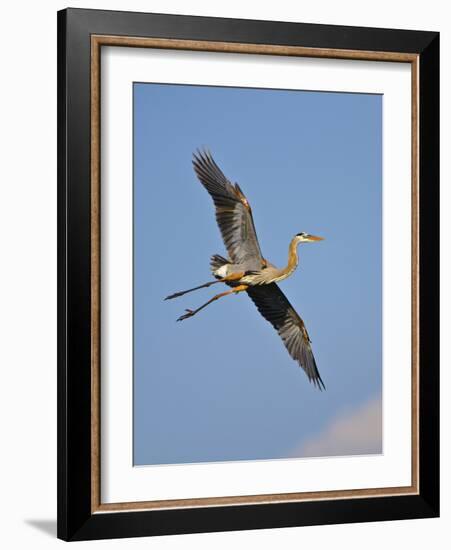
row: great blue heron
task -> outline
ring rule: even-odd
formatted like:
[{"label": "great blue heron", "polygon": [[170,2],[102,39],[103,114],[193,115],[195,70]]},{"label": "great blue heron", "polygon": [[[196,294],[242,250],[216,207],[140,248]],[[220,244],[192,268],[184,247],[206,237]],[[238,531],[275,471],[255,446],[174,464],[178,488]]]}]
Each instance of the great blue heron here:
[{"label": "great blue heron", "polygon": [[325,387],[317,368],[311,346],[311,341],[304,323],[276,283],[292,275],[298,264],[297,246],[301,243],[316,242],[324,239],[302,232],[294,236],[289,245],[287,266],[280,269],[276,267],[263,257],[257,238],[250,205],[238,184],[233,185],[225,176],[214,160],[210,152],[204,151],[193,155],[193,166],[197,176],[212,198],[216,209],[216,218],[230,260],[216,254],[211,257],[211,271],[216,279],[190,289],[167,296],[166,300],[182,296],[187,293],[219,283],[224,283],[232,289],[216,295],[195,310],[187,309],[185,314],[176,320],[181,321],[193,316],[213,302],[224,296],[245,291],[255,304],[262,316],[271,323],[277,331],[290,355],[303,368],[311,382],[321,390]]}]

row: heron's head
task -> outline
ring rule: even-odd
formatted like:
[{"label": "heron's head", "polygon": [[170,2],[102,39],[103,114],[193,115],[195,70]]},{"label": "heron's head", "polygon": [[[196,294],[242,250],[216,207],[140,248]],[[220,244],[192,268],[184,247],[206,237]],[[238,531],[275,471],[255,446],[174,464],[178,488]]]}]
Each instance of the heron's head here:
[{"label": "heron's head", "polygon": [[322,237],[316,236],[303,232],[296,234],[295,238],[298,243],[316,242],[324,240]]}]

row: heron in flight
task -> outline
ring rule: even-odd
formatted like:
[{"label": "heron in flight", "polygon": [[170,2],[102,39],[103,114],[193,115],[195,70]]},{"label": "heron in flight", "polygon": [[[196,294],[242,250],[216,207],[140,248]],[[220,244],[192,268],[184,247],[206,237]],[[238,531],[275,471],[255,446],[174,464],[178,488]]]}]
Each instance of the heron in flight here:
[{"label": "heron in flight", "polygon": [[196,309],[187,309],[185,314],[176,320],[181,321],[193,316],[213,302],[227,295],[246,292],[256,306],[261,315],[276,329],[290,355],[304,370],[310,382],[320,389],[326,389],[317,368],[311,346],[311,340],[303,321],[276,283],[285,279],[294,273],[298,264],[298,254],[297,249],[299,244],[321,241],[322,238],[302,232],[295,235],[289,245],[287,266],[283,268],[277,268],[263,257],[257,237],[250,205],[238,183],[232,184],[224,175],[208,151],[198,151],[193,157],[193,165],[195,173],[212,198],[216,211],[216,218],[229,258],[216,254],[211,257],[211,271],[216,280],[212,280],[196,287],[167,296],[166,300],[173,299],[193,291],[220,283],[225,283],[231,289],[216,295]]}]

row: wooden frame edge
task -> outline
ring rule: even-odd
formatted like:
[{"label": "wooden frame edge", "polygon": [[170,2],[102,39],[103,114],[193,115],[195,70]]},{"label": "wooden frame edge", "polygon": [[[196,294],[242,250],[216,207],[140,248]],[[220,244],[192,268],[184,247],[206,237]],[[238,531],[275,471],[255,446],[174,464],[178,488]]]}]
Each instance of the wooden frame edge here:
[{"label": "wooden frame edge", "polygon": [[419,416],[420,358],[420,308],[419,284],[420,270],[420,252],[419,219],[420,215],[419,196],[419,142],[420,130],[419,126],[420,114],[419,110],[420,104],[419,100],[420,84],[420,69],[419,54],[411,63],[411,176],[412,180],[411,185],[411,276],[412,280],[411,297],[411,322],[412,386],[411,390],[412,410],[411,442],[412,448],[412,485],[419,495],[419,475],[420,470],[419,457]]},{"label": "wooden frame edge", "polygon": [[362,50],[353,50],[322,48],[315,48],[299,46],[289,46],[247,43],[195,40],[137,37],[92,34],[91,39],[91,46],[96,48],[103,45],[108,46],[139,47],[165,49],[186,50],[231,53],[239,53],[303,57],[311,57],[341,59],[351,59],[399,62],[414,62],[418,55],[411,53]]},{"label": "wooden frame edge", "polygon": [[[204,507],[317,501],[410,495],[419,495],[419,251],[419,54],[351,50],[258,44],[134,37],[92,34],[91,39],[91,183],[91,483],[91,514],[115,512],[193,508]],[[412,72],[411,89],[411,152],[412,162],[411,210],[412,214],[411,231],[412,238],[411,253],[412,297],[412,386],[411,390],[412,408],[412,481],[411,486],[328,491],[219,497],[161,500],[137,502],[101,503],[100,478],[100,193],[100,46],[140,47],[185,50],[236,53],[341,59],[350,59],[410,63]]]},{"label": "wooden frame edge", "polygon": [[99,507],[101,502],[100,495],[100,237],[100,193],[101,189],[100,168],[100,45],[91,40],[91,91],[90,100],[91,114],[90,118],[91,122],[91,217],[91,512],[94,513]]}]

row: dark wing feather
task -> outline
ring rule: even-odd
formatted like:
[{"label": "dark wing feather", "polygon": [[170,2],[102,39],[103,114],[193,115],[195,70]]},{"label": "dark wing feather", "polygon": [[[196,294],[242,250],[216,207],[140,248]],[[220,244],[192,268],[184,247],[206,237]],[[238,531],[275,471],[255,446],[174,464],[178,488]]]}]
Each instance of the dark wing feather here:
[{"label": "dark wing feather", "polygon": [[226,248],[233,263],[242,263],[256,260],[256,269],[260,268],[263,262],[253,220],[251,209],[245,196],[237,184],[233,185],[224,175],[213,159],[210,153],[204,151],[193,155],[193,166],[197,176],[212,198],[216,209],[216,219]]},{"label": "dark wing feather", "polygon": [[297,313],[281,290],[275,283],[271,284],[251,287],[246,291],[257,307],[262,316],[272,324],[279,334],[285,345],[291,357],[299,363],[306,373],[310,381],[321,390],[325,388],[324,384],[318,371],[310,343],[310,339],[303,321]]}]

